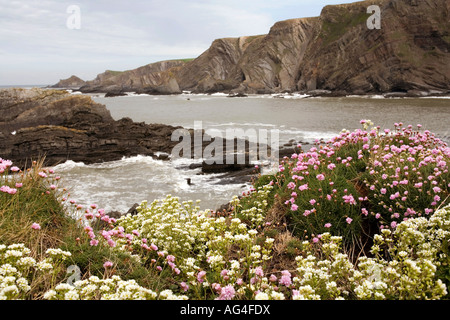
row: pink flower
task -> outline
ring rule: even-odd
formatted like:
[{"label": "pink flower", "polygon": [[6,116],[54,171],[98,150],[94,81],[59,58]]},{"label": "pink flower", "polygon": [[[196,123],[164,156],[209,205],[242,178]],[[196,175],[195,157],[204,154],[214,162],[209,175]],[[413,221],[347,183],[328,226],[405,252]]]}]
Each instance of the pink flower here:
[{"label": "pink flower", "polygon": [[33,223],[31,226],[32,229],[36,230],[40,230],[41,228],[41,226],[37,223]]},{"label": "pink flower", "polygon": [[322,174],[317,175],[316,177],[319,181],[323,181],[325,178],[326,177]]},{"label": "pink flower", "polygon": [[299,189],[301,191],[307,190],[308,188],[308,184],[306,184],[299,186],[298,190]]},{"label": "pink flower", "polygon": [[314,199],[312,199],[308,202],[313,206],[314,206],[316,202],[316,200]]},{"label": "pink flower", "polygon": [[353,219],[352,220],[349,216],[348,218],[347,216],[346,221],[349,225],[350,224],[352,223]]},{"label": "pink flower", "polygon": [[288,189],[292,189],[292,191],[295,187],[295,183],[294,182],[290,182],[287,186]]},{"label": "pink flower", "polygon": [[387,191],[386,188],[381,188],[380,191],[381,194],[386,194]]},{"label": "pink flower", "polygon": [[1,188],[0,186],[0,191],[6,193],[13,195],[14,194],[17,192],[17,189],[13,188],[11,188],[8,186],[2,186]]},{"label": "pink flower", "polygon": [[48,176],[43,172],[39,172],[39,176],[43,178],[46,178]]},{"label": "pink flower", "polygon": [[98,240],[93,239],[90,241],[90,245],[93,246],[97,246],[99,242]]},{"label": "pink flower", "polygon": [[299,207],[295,204],[292,204],[291,209],[292,211],[296,211],[298,208]]},{"label": "pink flower", "polygon": [[189,289],[189,285],[188,285],[184,282],[182,282],[181,281],[180,286],[184,292],[188,291]]},{"label": "pink flower", "polygon": [[279,281],[279,282],[281,285],[290,286],[292,283],[291,279],[291,275],[289,271],[288,270],[284,270],[283,272],[282,270],[282,276]]},{"label": "pink flower", "polygon": [[205,279],[206,275],[206,272],[204,271],[200,271],[197,276],[197,278],[198,282],[203,283]]},{"label": "pink flower", "polygon": [[257,267],[256,269],[255,267],[255,275],[262,278],[264,275],[264,273],[261,267]]},{"label": "pink flower", "polygon": [[334,170],[332,169],[336,168],[336,165],[333,163],[332,163],[327,166],[329,170]]},{"label": "pink flower", "polygon": [[234,287],[231,285],[227,285],[227,286],[221,289],[220,296],[216,299],[219,300],[232,300],[234,297],[236,292],[235,291]]},{"label": "pink flower", "polygon": [[103,265],[103,266],[105,269],[113,266],[113,263],[110,261],[106,261]]},{"label": "pink flower", "polygon": [[325,228],[329,228],[333,225],[331,223],[327,223],[324,225]]}]

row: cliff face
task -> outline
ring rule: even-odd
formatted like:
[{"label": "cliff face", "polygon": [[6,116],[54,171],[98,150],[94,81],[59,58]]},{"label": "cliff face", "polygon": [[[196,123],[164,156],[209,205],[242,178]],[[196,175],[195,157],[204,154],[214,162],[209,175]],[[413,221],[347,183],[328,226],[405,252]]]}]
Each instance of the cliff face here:
[{"label": "cliff face", "polygon": [[[214,41],[209,49],[192,61],[165,62],[153,64],[122,73],[106,72],[84,86],[81,91],[133,91],[155,93],[179,93],[183,90],[198,92],[217,92],[270,93],[288,91],[309,92],[315,90],[328,90],[336,93],[349,94],[382,93],[396,91],[418,94],[422,92],[450,92],[450,2],[445,0],[371,0],[348,4],[323,7],[320,17],[295,19],[278,22],[272,27],[267,35],[219,39]],[[375,4],[381,8],[381,29],[368,29],[366,22],[371,15],[366,8]]]},{"label": "cliff face", "polygon": [[87,82],[79,89],[84,92],[113,92],[136,91],[145,92],[147,91],[157,93],[166,93],[179,92],[180,90],[176,81],[172,80],[174,70],[185,64],[185,60],[172,60],[170,61],[164,61],[153,63],[131,70],[121,72],[108,70],[103,73],[98,75],[94,80]]}]

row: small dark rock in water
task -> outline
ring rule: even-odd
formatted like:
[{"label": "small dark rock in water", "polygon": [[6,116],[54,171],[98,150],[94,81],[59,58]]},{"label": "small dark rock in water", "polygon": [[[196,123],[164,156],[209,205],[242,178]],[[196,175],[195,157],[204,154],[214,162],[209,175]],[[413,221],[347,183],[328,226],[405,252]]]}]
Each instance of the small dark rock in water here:
[{"label": "small dark rock in water", "polygon": [[126,96],[127,94],[123,92],[107,92],[105,95],[105,97],[113,97],[122,96]]}]

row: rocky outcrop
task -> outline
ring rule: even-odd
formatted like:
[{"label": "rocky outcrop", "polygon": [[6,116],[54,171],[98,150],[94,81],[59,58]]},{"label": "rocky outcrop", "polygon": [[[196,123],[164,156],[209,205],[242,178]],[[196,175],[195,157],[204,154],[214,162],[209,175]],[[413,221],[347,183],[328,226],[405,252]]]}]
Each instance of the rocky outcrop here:
[{"label": "rocky outcrop", "polygon": [[52,165],[69,160],[79,161],[90,163],[118,160],[125,156],[144,155],[152,156],[158,152],[170,153],[176,142],[171,141],[172,132],[180,127],[173,127],[168,125],[137,123],[128,118],[114,120],[104,105],[96,103],[88,96],[78,95],[71,95],[65,91],[61,91],[38,89],[27,90],[23,89],[0,90],[0,147],[1,157],[12,160],[17,165],[22,166],[34,159],[45,156],[46,165]]},{"label": "rocky outcrop", "polygon": [[[319,17],[295,19],[277,22],[266,35],[218,39],[199,57],[191,61],[166,61],[123,72],[106,71],[80,89],[85,92],[132,91],[160,94],[179,93],[184,90],[195,92],[268,93],[293,92],[307,92],[316,95],[332,95],[400,92],[411,95],[450,93],[450,4],[448,0],[372,0],[324,7]],[[371,14],[366,11],[370,5],[378,5],[381,10],[381,29],[368,29],[367,21]]]},{"label": "rocky outcrop", "polygon": [[132,70],[124,71],[114,71],[108,70],[103,73],[98,75],[94,80],[87,82],[78,89],[83,93],[106,92],[117,94],[128,92],[134,92],[147,93],[162,94],[181,93],[180,89],[176,81],[172,80],[175,70],[186,63],[186,60],[169,60],[149,64]]},{"label": "rocky outcrop", "polygon": [[50,87],[52,88],[62,88],[73,89],[77,89],[84,85],[85,83],[85,81],[74,75],[72,75],[72,76],[66,79],[62,79],[57,83],[54,85]]}]

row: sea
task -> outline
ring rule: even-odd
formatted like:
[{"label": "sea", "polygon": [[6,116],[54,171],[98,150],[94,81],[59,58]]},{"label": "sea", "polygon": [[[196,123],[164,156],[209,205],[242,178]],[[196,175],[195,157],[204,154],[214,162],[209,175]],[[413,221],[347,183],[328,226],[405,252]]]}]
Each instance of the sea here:
[{"label": "sea", "polygon": [[[137,122],[159,123],[190,128],[200,128],[213,132],[223,132],[225,137],[226,129],[241,129],[247,132],[250,128],[258,132],[276,133],[280,145],[296,144],[311,145],[318,140],[326,141],[337,135],[344,129],[352,131],[361,127],[360,120],[371,120],[377,127],[393,129],[396,122],[415,126],[420,123],[423,130],[429,130],[446,142],[450,142],[450,97],[396,98],[387,98],[381,95],[336,97],[313,97],[299,94],[249,95],[245,97],[228,97],[226,93],[206,94],[194,94],[187,92],[177,95],[140,95],[130,92],[126,96],[110,97],[106,98],[103,94],[89,94],[93,100],[106,106],[115,120],[128,117]],[[54,167],[55,172],[62,177],[61,184],[68,189],[69,197],[82,205],[96,204],[107,212],[112,211],[127,212],[130,207],[145,200],[150,202],[164,198],[168,195],[179,197],[181,201],[196,200],[202,210],[214,210],[227,203],[235,196],[247,192],[251,187],[250,183],[225,183],[221,174],[201,174],[201,168],[189,168],[190,164],[198,160],[184,159],[156,160],[151,157],[139,155],[115,161],[88,165],[81,162],[68,161]],[[187,179],[191,179],[191,184],[187,184]]]}]

